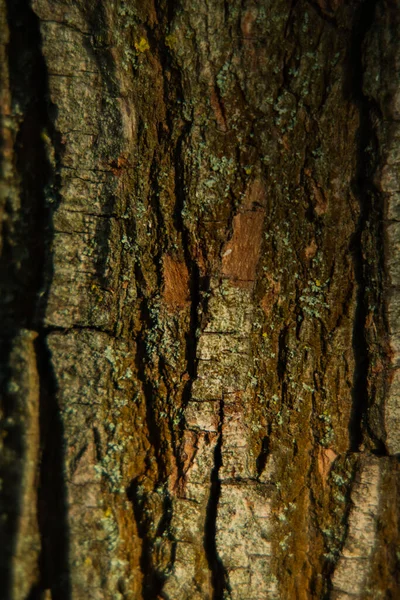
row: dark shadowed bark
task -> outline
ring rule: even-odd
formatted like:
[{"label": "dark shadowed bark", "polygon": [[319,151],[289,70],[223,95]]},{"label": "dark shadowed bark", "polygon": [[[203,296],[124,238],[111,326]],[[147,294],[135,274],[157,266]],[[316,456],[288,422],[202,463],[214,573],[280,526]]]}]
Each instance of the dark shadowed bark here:
[{"label": "dark shadowed bark", "polygon": [[400,3],[396,0],[0,0],[1,138],[2,149],[0,294],[2,395],[0,407],[0,600],[304,600],[399,599],[400,311],[400,191]]}]

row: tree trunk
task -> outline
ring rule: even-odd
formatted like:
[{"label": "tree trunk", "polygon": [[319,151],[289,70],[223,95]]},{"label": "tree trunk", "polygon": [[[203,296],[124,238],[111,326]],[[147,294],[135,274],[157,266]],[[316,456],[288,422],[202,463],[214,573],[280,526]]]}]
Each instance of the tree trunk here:
[{"label": "tree trunk", "polygon": [[0,596],[2,600],[130,600],[399,599],[400,316],[398,251],[400,236],[399,154],[400,128],[400,2],[396,0],[231,0],[0,0],[1,136],[2,141],[1,234],[1,442]]}]

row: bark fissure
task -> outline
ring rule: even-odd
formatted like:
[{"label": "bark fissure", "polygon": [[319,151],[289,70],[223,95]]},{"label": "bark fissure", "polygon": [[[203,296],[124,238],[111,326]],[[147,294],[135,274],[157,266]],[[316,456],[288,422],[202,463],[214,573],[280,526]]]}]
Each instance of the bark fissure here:
[{"label": "bark fissure", "polygon": [[[63,464],[63,433],[51,360],[46,342],[47,332],[43,325],[47,293],[52,277],[52,267],[48,257],[54,233],[51,218],[50,196],[54,205],[58,204],[57,179],[57,159],[54,152],[57,136],[51,119],[47,69],[42,51],[42,42],[38,20],[28,0],[7,1],[7,12],[10,35],[8,50],[11,94],[17,129],[15,141],[15,164],[19,185],[20,215],[10,232],[13,244],[3,246],[1,280],[17,293],[15,300],[11,303],[13,315],[2,309],[2,322],[12,336],[22,328],[36,330],[38,334],[34,342],[35,359],[39,380],[39,434],[40,452],[38,469],[37,508],[41,550],[39,559],[37,583],[31,588],[30,599],[40,598],[44,590],[51,590],[53,600],[68,600],[70,593],[68,566],[68,536],[66,494]],[[3,592],[7,597],[12,595],[6,584]]]},{"label": "bark fissure", "polygon": [[[138,377],[141,383],[146,405],[146,418],[149,441],[157,463],[157,479],[154,485],[154,489],[164,484],[167,476],[167,468],[160,428],[157,419],[158,412],[155,402],[157,398],[157,390],[148,374],[148,355],[145,336],[154,326],[149,310],[148,299],[142,297],[141,317],[142,329],[137,338],[136,362]],[[140,537],[142,538],[141,567],[143,575],[142,591],[144,600],[150,600],[161,593],[165,577],[164,573],[159,571],[153,559],[153,539],[150,535],[151,523],[151,513],[147,510],[146,497],[138,492],[139,486],[134,480],[127,489],[128,497],[132,503]],[[161,537],[168,529],[171,517],[171,501],[169,495],[169,491],[165,488],[165,496],[163,504],[163,513],[157,526],[157,536]]]},{"label": "bark fissure", "polygon": [[[53,600],[71,600],[71,591],[69,569],[69,538],[67,497],[64,464],[64,434],[62,421],[57,400],[57,392],[51,359],[49,350],[47,346],[45,332],[41,331],[35,345],[36,349],[40,382],[40,430],[42,453],[40,468],[39,501],[39,523],[42,540],[42,552],[40,560],[41,581],[38,591],[51,590]],[[38,594],[39,600],[42,596]]]},{"label": "bark fissure", "polygon": [[256,465],[258,477],[261,476],[265,468],[268,458],[270,454],[269,442],[270,430],[270,426],[269,428],[268,435],[264,436],[261,443],[261,448],[256,460]]},{"label": "bark fissure", "polygon": [[[151,600],[157,597],[162,597],[162,590],[165,579],[165,573],[160,572],[154,563],[153,556],[153,546],[149,531],[151,527],[151,517],[148,513],[146,505],[146,498],[143,492],[139,480],[135,479],[130,485],[127,490],[127,496],[132,505],[134,517],[136,522],[139,536],[142,542],[140,565],[143,576],[142,591],[143,600]],[[168,525],[170,519],[171,503],[167,495],[164,500],[164,517],[163,522],[160,521],[157,530],[157,535],[162,536]]]},{"label": "bark fissure", "polygon": [[[192,385],[197,375],[197,340],[200,323],[199,321],[202,302],[201,294],[208,282],[202,282],[198,265],[192,254],[190,232],[186,226],[183,217],[186,201],[185,161],[183,156],[185,143],[188,139],[192,123],[187,121],[182,115],[181,104],[183,99],[182,74],[179,68],[175,64],[169,48],[166,44],[165,37],[171,27],[176,11],[176,5],[168,0],[164,3],[156,0],[155,6],[159,24],[153,29],[149,29],[149,34],[154,43],[163,74],[163,98],[166,110],[166,126],[168,133],[163,132],[161,139],[164,155],[170,157],[174,180],[174,201],[172,218],[176,232],[180,238],[183,255],[189,278],[188,280],[190,311],[189,325],[185,334],[186,381],[181,392],[181,411],[183,412],[190,401]],[[181,419],[178,431],[179,441],[175,434],[175,427],[170,428],[174,439],[173,449],[178,471],[178,480],[183,482],[184,474],[184,466],[181,456],[181,447],[185,420]]]},{"label": "bark fissure", "polygon": [[213,600],[223,600],[223,598],[230,597],[230,591],[227,579],[227,574],[222,561],[218,553],[216,539],[218,506],[221,494],[221,481],[219,475],[220,470],[222,466],[222,453],[224,414],[224,400],[222,395],[219,406],[218,437],[214,452],[214,465],[211,472],[210,483],[210,490],[205,521],[204,542],[205,551],[208,563],[212,576],[213,596]]},{"label": "bark fissure", "polygon": [[40,290],[46,273],[44,269],[45,253],[49,248],[51,234],[50,229],[49,209],[46,205],[46,193],[53,182],[53,175],[44,138],[48,139],[52,132],[52,126],[48,116],[48,87],[46,67],[41,51],[41,40],[38,21],[27,0],[7,3],[10,37],[8,48],[11,98],[15,112],[15,126],[17,130],[15,141],[15,166],[17,173],[21,206],[21,215],[12,215],[14,208],[10,197],[8,224],[10,228],[2,249],[1,280],[3,285],[7,283],[9,290],[24,291],[16,295],[15,301],[8,304],[11,311],[10,317],[3,313],[3,322],[6,327],[15,328],[23,327],[34,328],[37,320],[36,309]]},{"label": "bark fissure", "polygon": [[[353,347],[355,363],[352,396],[353,400],[352,411],[349,423],[350,449],[354,452],[358,452],[363,441],[365,431],[368,426],[366,418],[369,402],[368,378],[370,363],[369,349],[366,334],[366,320],[368,312],[366,289],[368,285],[370,268],[365,252],[365,239],[368,229],[373,207],[374,188],[371,179],[373,168],[371,164],[371,147],[377,146],[371,123],[370,102],[363,92],[363,79],[362,46],[373,21],[377,0],[367,0],[360,8],[356,15],[352,35],[352,41],[349,51],[349,67],[348,80],[351,84],[350,95],[358,107],[360,120],[358,134],[358,159],[356,177],[354,182],[355,192],[359,202],[359,216],[356,228],[351,240],[351,248],[354,264],[354,274],[357,286],[357,300],[354,318],[353,339]],[[383,452],[383,445],[376,439],[377,450]],[[381,208],[377,213],[381,215]],[[383,253],[383,244],[380,251]]]}]

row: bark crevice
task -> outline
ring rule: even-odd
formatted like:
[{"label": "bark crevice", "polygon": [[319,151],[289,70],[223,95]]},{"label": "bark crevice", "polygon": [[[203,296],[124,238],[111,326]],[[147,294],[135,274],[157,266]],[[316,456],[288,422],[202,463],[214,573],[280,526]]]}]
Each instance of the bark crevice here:
[{"label": "bark crevice", "polygon": [[[159,571],[154,564],[152,556],[153,553],[152,540],[149,534],[151,516],[146,509],[146,497],[139,479],[135,479],[131,483],[127,490],[127,496],[132,505],[134,517],[136,523],[138,534],[142,542],[140,565],[143,577],[142,588],[142,594],[143,600],[152,600],[157,597],[163,597],[162,590],[166,578],[166,574]],[[167,494],[164,499],[164,518],[161,519],[157,529],[157,536],[161,537],[163,532],[168,528],[171,517],[171,502]]]},{"label": "bark crevice", "polygon": [[218,432],[218,440],[214,452],[214,466],[211,473],[210,484],[210,492],[207,507],[204,536],[204,547],[208,563],[212,576],[213,596],[213,600],[222,600],[230,596],[230,587],[228,583],[227,573],[222,561],[218,553],[217,544],[217,518],[218,506],[221,494],[221,480],[219,475],[222,464],[222,450],[223,436],[224,412],[224,400],[222,396],[220,402]]},{"label": "bark crevice", "polygon": [[45,331],[41,331],[35,345],[40,383],[40,435],[42,447],[42,454],[40,468],[39,499],[39,523],[42,540],[42,553],[40,562],[41,582],[41,590],[50,589],[54,600],[69,600],[71,596],[71,590],[69,574],[69,537],[67,496],[64,467],[64,441],[65,437],[59,407],[57,401],[57,391],[50,353],[46,343]]},{"label": "bark crevice", "polygon": [[[357,225],[350,244],[353,259],[355,279],[357,290],[352,343],[355,363],[352,394],[353,402],[349,426],[350,448],[351,452],[358,452],[363,442],[364,432],[368,429],[367,412],[370,401],[368,379],[370,364],[370,352],[367,339],[366,326],[368,311],[367,293],[371,270],[375,267],[368,264],[368,258],[366,254],[366,238],[370,225],[369,221],[376,211],[382,217],[382,207],[377,207],[374,201],[377,197],[372,180],[374,167],[372,163],[374,154],[371,149],[376,147],[376,141],[371,121],[371,101],[363,94],[363,66],[362,61],[363,43],[372,24],[377,0],[369,0],[363,3],[355,17],[351,43],[349,51],[348,80],[349,88],[347,92],[358,107],[359,112],[358,151],[355,180],[353,182],[355,194],[359,202],[359,215]],[[376,450],[384,454],[383,444],[375,438]],[[384,252],[382,246],[379,252]]]},{"label": "bark crevice", "polygon": [[[154,325],[152,321],[147,298],[142,297],[141,318],[142,328],[137,340],[136,364],[139,381],[141,382],[146,405],[146,418],[149,442],[153,449],[157,464],[157,480],[154,487],[162,486],[167,476],[167,465],[164,457],[162,436],[157,419],[157,410],[155,404],[157,393],[147,372],[147,366],[146,331],[150,331]],[[135,478],[127,488],[127,496],[132,504],[139,535],[142,540],[142,544],[140,564],[143,576],[142,592],[144,600],[150,600],[160,594],[165,580],[165,575],[154,565],[152,549],[153,543],[150,528],[151,511],[146,510],[146,495],[141,492],[139,481]],[[168,530],[172,513],[172,503],[169,492],[165,487],[165,496],[163,500],[163,512],[158,524],[156,536],[160,537]]]},{"label": "bark crevice", "polygon": [[[31,588],[30,598],[41,598],[42,591],[51,590],[53,600],[68,600],[71,594],[68,567],[68,538],[66,492],[63,464],[63,432],[51,359],[46,342],[47,331],[43,325],[49,288],[52,277],[51,253],[50,249],[53,237],[52,208],[59,203],[57,168],[58,162],[55,147],[59,142],[51,116],[52,106],[49,95],[48,74],[42,50],[42,40],[39,21],[28,0],[6,0],[9,33],[8,56],[12,108],[16,131],[14,146],[14,163],[20,203],[18,217],[13,215],[14,208],[10,203],[8,221],[11,225],[3,248],[0,272],[1,278],[15,294],[15,301],[1,306],[3,326],[11,338],[22,329],[37,331],[38,335],[34,343],[36,365],[39,377],[39,414],[40,448],[37,497],[38,528],[41,540],[41,549],[38,567],[38,583]],[[7,589],[2,589],[7,597]]]}]

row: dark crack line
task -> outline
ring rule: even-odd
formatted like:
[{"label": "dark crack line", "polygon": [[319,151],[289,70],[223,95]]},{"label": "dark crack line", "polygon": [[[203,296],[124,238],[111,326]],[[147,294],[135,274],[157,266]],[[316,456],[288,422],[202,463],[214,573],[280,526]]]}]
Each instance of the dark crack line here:
[{"label": "dark crack line", "polygon": [[[175,228],[182,240],[183,256],[189,275],[190,313],[190,323],[185,337],[186,347],[185,355],[187,373],[189,377],[182,390],[181,403],[181,408],[183,412],[191,399],[192,386],[197,374],[197,338],[200,325],[200,308],[204,309],[201,292],[209,289],[209,279],[201,277],[198,265],[191,253],[191,235],[184,221],[183,212],[187,198],[186,193],[184,150],[184,144],[188,138],[192,123],[186,121],[182,114],[177,114],[177,100],[183,100],[183,91],[180,71],[175,66],[169,49],[165,44],[165,37],[161,36],[158,40],[159,58],[163,70],[164,90],[164,99],[167,109],[167,121],[170,134],[166,147],[171,151],[174,171],[174,181],[175,203],[173,216]],[[166,29],[170,27],[176,11],[176,6],[173,1],[167,0],[166,5],[156,2],[160,22],[164,22]],[[178,442],[175,446],[175,456],[178,468],[179,479],[183,479],[184,475],[180,449]],[[182,441],[185,424],[183,418],[180,425],[179,436]],[[183,125],[176,126],[176,121],[183,118]],[[168,83],[167,71],[172,76]],[[175,140],[173,147],[170,140]]]},{"label": "dark crack line", "polygon": [[[142,593],[144,600],[152,600],[157,597],[163,597],[163,588],[167,577],[173,566],[175,560],[176,542],[171,533],[171,523],[173,511],[173,501],[169,492],[165,485],[169,472],[160,422],[160,406],[154,376],[150,369],[157,369],[157,379],[164,382],[168,388],[167,368],[162,352],[158,354],[157,366],[152,365],[147,346],[148,334],[155,331],[156,324],[151,315],[151,298],[147,297],[144,274],[139,263],[135,267],[135,275],[140,303],[140,315],[141,329],[137,337],[137,349],[136,362],[138,377],[141,382],[146,404],[146,420],[149,433],[148,438],[155,455],[158,471],[156,486],[164,486],[161,515],[154,533],[154,525],[151,521],[151,498],[142,497],[138,478],[134,479],[126,492],[132,504],[142,546],[140,563],[143,576]],[[153,157],[150,171],[151,191],[149,202],[153,210],[157,232],[157,242],[153,249],[153,260],[155,265],[158,286],[162,289],[163,281],[162,256],[166,249],[163,242],[165,223],[160,197],[163,188],[160,179],[160,167],[163,163],[163,157],[171,151],[171,140],[160,127],[158,131],[159,147]],[[157,2],[158,22],[156,28],[146,27],[148,38],[165,74],[167,51],[164,40],[165,19]],[[167,567],[157,567],[154,549],[155,538],[163,538],[169,541],[170,549]],[[172,112],[169,94],[176,92],[172,83],[169,90],[164,89],[164,100],[167,107],[167,124],[172,129]],[[173,451],[177,446],[171,415],[167,414]],[[137,236],[136,225],[132,223],[133,238]],[[172,390],[168,389],[168,398]]]},{"label": "dark crack line", "polygon": [[[39,408],[40,450],[40,461],[38,479],[38,518],[41,552],[38,567],[38,582],[29,595],[29,600],[40,599],[44,590],[50,590],[53,600],[69,600],[71,596],[69,573],[69,534],[67,524],[66,489],[63,466],[64,462],[63,431],[52,364],[46,340],[46,333],[43,324],[49,286],[52,278],[52,269],[50,247],[54,232],[52,221],[52,210],[47,203],[48,192],[59,201],[57,167],[51,165],[42,133],[51,139],[58,163],[59,140],[50,117],[52,107],[49,99],[48,74],[43,54],[39,20],[31,7],[29,0],[6,0],[7,14],[10,37],[8,48],[9,71],[13,110],[17,107],[20,115],[14,147],[16,171],[19,179],[20,204],[14,230],[14,245],[7,248],[3,254],[0,275],[3,284],[16,291],[16,301],[12,303],[12,314],[5,314],[7,307],[1,306],[3,327],[16,331],[24,327],[38,331],[35,348],[40,387]],[[17,255],[22,248],[24,260],[18,260]],[[7,584],[1,593],[7,593]]]},{"label": "dark crack line", "polygon": [[265,469],[268,458],[270,454],[270,439],[272,427],[271,423],[270,423],[267,430],[266,435],[264,435],[262,439],[261,448],[256,460],[257,477],[257,481],[258,481]]},{"label": "dark crack line", "polygon": [[[60,409],[57,402],[57,391],[50,354],[46,340],[45,332],[41,331],[36,341],[35,345],[40,383],[40,422],[41,456],[39,490],[39,522],[42,544],[42,549],[40,562],[41,578],[40,590],[51,589],[52,599],[57,600],[69,600],[72,596],[69,569],[69,533],[66,483],[64,468],[64,432]],[[43,597],[39,593],[38,600]]]},{"label": "dark crack line", "polygon": [[[352,254],[357,290],[352,342],[355,362],[352,393],[352,407],[349,425],[350,456],[360,451],[365,432],[368,428],[366,420],[369,401],[368,378],[370,360],[368,342],[366,333],[367,303],[367,291],[370,269],[364,252],[365,237],[373,210],[374,187],[372,181],[372,176],[374,168],[372,155],[368,149],[376,146],[370,114],[371,104],[363,92],[363,65],[362,61],[363,43],[373,22],[377,0],[366,0],[355,13],[348,59],[347,88],[347,95],[358,106],[360,119],[358,134],[358,155],[356,177],[354,183],[354,192],[359,201],[360,211],[355,233],[353,235],[350,246]],[[341,519],[341,525],[344,531],[340,545],[336,550],[336,557],[330,566],[325,565],[327,594],[323,597],[330,598],[333,589],[332,580],[336,565],[347,540],[351,507],[351,490],[357,468],[357,461],[353,464],[351,480],[345,490],[345,509]]]},{"label": "dark crack line", "polygon": [[230,597],[230,589],[227,572],[218,553],[216,535],[217,537],[217,520],[218,506],[221,494],[221,481],[219,475],[220,469],[222,465],[222,450],[224,415],[224,400],[222,396],[220,403],[218,433],[218,438],[214,453],[214,466],[211,473],[210,488],[210,493],[206,513],[204,537],[204,547],[211,575],[213,588],[213,600],[222,600]]},{"label": "dark crack line", "polygon": [[[171,166],[174,171],[174,184],[175,204],[173,210],[173,217],[175,229],[182,240],[183,256],[189,276],[190,312],[190,320],[188,329],[185,336],[186,347],[185,351],[186,373],[190,376],[182,388],[180,409],[183,411],[190,401],[192,385],[197,375],[197,334],[199,327],[199,311],[202,303],[201,290],[208,289],[208,280],[202,281],[196,260],[192,257],[190,248],[191,244],[190,233],[186,226],[182,215],[186,200],[185,179],[184,143],[187,138],[192,124],[182,114],[183,91],[180,71],[175,64],[170,49],[165,42],[165,32],[169,31],[176,12],[176,6],[172,0],[168,0],[164,3],[157,0],[155,4],[158,20],[158,26],[154,28],[147,27],[147,34],[161,66],[164,85],[163,90],[163,98],[166,109],[166,130],[159,128],[160,155],[171,155]],[[172,447],[178,470],[178,479],[183,479],[184,475],[183,471],[184,465],[181,456],[181,443],[185,425],[182,418],[177,429],[170,418],[171,426]],[[156,211],[158,223],[161,229],[164,225],[161,208],[159,204]],[[153,180],[157,191],[157,175]],[[157,258],[161,260],[161,252]]]},{"label": "dark crack line", "polygon": [[373,22],[376,0],[366,0],[355,14],[351,44],[349,52],[349,69],[348,78],[350,89],[350,96],[359,107],[360,123],[358,133],[358,158],[356,179],[354,183],[355,193],[358,198],[360,206],[360,213],[355,233],[353,235],[350,246],[353,257],[354,270],[357,287],[357,297],[352,340],[355,364],[352,395],[352,408],[349,426],[350,449],[355,452],[359,451],[367,426],[366,419],[369,401],[368,380],[370,361],[369,350],[366,332],[366,320],[368,311],[366,294],[369,280],[369,267],[364,251],[365,236],[369,226],[369,220],[372,214],[374,190],[372,179],[373,168],[371,155],[368,149],[371,145],[375,147],[376,143],[371,122],[370,102],[363,93],[363,73],[362,54],[363,42]]},{"label": "dark crack line", "polygon": [[[166,573],[157,570],[153,560],[153,541],[149,534],[153,524],[151,513],[145,508],[149,501],[146,495],[142,490],[139,478],[135,478],[131,483],[127,490],[127,496],[133,507],[133,512],[139,536],[142,541],[142,550],[140,560],[140,564],[143,575],[142,594],[143,600],[152,600],[163,597],[162,592],[163,587],[166,577]],[[163,516],[158,525],[155,536],[160,538],[169,527],[172,513],[170,499],[167,494],[163,499]]]},{"label": "dark crack line", "polygon": [[[141,568],[143,575],[142,595],[144,600],[152,600],[160,595],[166,578],[166,574],[158,570],[154,562],[153,551],[153,537],[162,537],[164,533],[169,531],[172,515],[172,500],[167,489],[164,489],[163,509],[162,516],[158,524],[156,534],[152,536],[148,535],[153,526],[151,519],[151,510],[147,510],[146,503],[146,498],[142,498],[138,492],[140,488],[136,478],[127,489],[127,495],[133,506],[135,519],[137,523],[139,535],[142,539]],[[163,484],[167,475],[167,467],[164,455],[163,442],[159,425],[157,421],[157,411],[154,403],[157,393],[148,374],[148,354],[146,346],[146,333],[152,330],[154,325],[150,314],[148,299],[142,294],[140,321],[143,327],[137,337],[137,343],[136,364],[138,377],[141,382],[146,404],[146,418],[149,435],[149,442],[154,451],[158,468],[156,487]],[[140,291],[143,278],[139,265],[136,269],[136,279],[138,283],[138,291]]]}]

